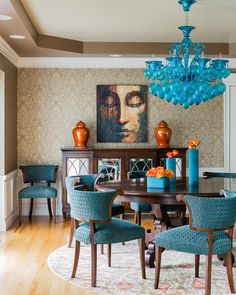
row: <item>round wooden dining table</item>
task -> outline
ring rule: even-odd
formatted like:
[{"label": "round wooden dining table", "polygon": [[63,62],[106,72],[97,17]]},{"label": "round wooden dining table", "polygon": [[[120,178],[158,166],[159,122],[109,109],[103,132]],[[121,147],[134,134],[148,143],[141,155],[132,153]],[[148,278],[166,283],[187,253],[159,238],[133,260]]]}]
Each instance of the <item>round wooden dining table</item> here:
[{"label": "round wooden dining table", "polygon": [[102,182],[96,185],[96,189],[105,191],[113,189],[118,190],[122,190],[124,194],[117,197],[115,201],[127,202],[146,203],[154,205],[161,205],[159,206],[152,206],[152,211],[151,213],[154,219],[154,230],[146,234],[146,245],[148,245],[148,250],[145,256],[146,264],[154,268],[155,253],[153,239],[159,232],[167,229],[173,227],[168,212],[176,209],[183,213],[182,220],[182,224],[186,224],[185,214],[186,210],[184,203],[177,201],[176,196],[180,194],[187,195],[193,195],[201,197],[221,197],[220,191],[224,189],[232,190],[235,185],[233,179],[223,178],[199,178],[199,184],[191,187],[188,182],[188,178],[185,179],[177,180],[176,183],[172,184],[167,188],[163,189],[153,188],[148,188],[145,179],[126,180],[118,181],[112,181]]},{"label": "round wooden dining table", "polygon": [[148,188],[145,179],[124,180],[120,181],[110,181],[102,182],[96,185],[97,190],[105,190],[118,189],[123,191],[125,195],[118,196],[116,200],[124,202],[133,202],[154,204],[167,205],[181,205],[176,199],[177,194],[192,195],[210,197],[215,197],[220,196],[220,190],[225,189],[231,189],[233,183],[233,179],[219,178],[199,178],[199,184],[191,187],[188,183],[188,178],[178,180],[173,184],[168,187],[163,189],[153,188]]}]

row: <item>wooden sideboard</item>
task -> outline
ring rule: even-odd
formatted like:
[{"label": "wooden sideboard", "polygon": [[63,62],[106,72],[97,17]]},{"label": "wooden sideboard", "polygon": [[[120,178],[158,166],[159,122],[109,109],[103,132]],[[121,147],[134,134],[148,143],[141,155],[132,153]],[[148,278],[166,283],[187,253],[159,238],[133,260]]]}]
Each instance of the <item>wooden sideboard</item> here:
[{"label": "wooden sideboard", "polygon": [[66,218],[67,214],[70,214],[70,206],[67,195],[65,180],[66,176],[70,175],[74,175],[94,173],[101,173],[105,174],[108,180],[122,180],[127,179],[127,173],[130,171],[146,171],[154,166],[165,165],[166,152],[176,149],[179,151],[179,155],[177,159],[177,174],[179,182],[180,180],[186,177],[186,154],[187,148],[175,148],[166,148],[162,149],[154,148],[61,148],[62,154],[62,166],[63,170],[62,175],[62,205],[63,217]]}]

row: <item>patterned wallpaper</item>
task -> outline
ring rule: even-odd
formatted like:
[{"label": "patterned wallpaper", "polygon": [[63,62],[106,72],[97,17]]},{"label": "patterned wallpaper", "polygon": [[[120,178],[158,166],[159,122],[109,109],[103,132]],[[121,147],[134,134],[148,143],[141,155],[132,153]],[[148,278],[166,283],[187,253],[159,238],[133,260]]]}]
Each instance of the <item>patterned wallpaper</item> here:
[{"label": "patterned wallpaper", "polygon": [[148,84],[141,69],[18,69],[18,76],[18,164],[35,163],[53,163],[61,165],[61,147],[73,146],[72,130],[79,120],[83,120],[90,130],[89,146],[122,147],[155,147],[156,143],[153,134],[154,129],[160,121],[164,119],[172,129],[171,146],[185,147],[188,138],[197,137],[203,141],[200,147],[200,167],[223,167],[224,154],[223,115],[223,98],[219,97],[207,103],[185,110],[180,107],[160,100],[149,94],[148,101],[148,143],[132,144],[116,143],[100,144],[96,143],[96,84]]}]

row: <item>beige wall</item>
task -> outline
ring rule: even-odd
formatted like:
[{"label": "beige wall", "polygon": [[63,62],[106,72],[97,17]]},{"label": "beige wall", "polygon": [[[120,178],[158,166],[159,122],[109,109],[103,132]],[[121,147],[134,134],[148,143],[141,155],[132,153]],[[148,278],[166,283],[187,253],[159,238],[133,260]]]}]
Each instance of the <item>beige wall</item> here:
[{"label": "beige wall", "polygon": [[96,144],[96,84],[112,84],[116,83],[127,84],[148,84],[141,69],[18,69],[18,164],[35,163],[53,163],[61,165],[61,147],[73,146],[72,129],[79,120],[85,121],[90,130],[89,146],[124,147],[155,147],[155,140],[152,132],[160,120],[166,120],[173,131],[171,145],[184,148],[188,139],[192,137],[199,137],[202,141],[200,148],[200,167],[223,167],[224,152],[223,131],[223,98],[219,97],[207,103],[185,110],[180,107],[160,100],[150,95],[148,99],[148,142],[140,144]]},{"label": "beige wall", "polygon": [[0,70],[4,71],[5,77],[5,83],[4,112],[4,126],[3,135],[4,139],[0,138],[1,141],[4,142],[4,147],[3,147],[5,155],[4,159],[4,163],[0,163],[1,165],[0,171],[1,175],[9,173],[17,168],[17,125],[16,127],[17,119],[17,92],[16,94],[17,88],[17,70],[15,66],[7,60],[4,56],[0,54]]}]

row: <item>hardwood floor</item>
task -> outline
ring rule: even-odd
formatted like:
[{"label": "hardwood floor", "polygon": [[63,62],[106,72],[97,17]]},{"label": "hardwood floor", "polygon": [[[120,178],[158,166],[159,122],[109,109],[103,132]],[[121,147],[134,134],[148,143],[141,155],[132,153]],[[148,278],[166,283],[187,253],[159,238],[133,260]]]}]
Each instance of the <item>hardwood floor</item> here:
[{"label": "hardwood floor", "polygon": [[[57,225],[47,217],[33,217],[31,224],[27,217],[23,218],[22,224],[19,228],[15,223],[6,233],[0,233],[0,295],[74,295],[87,295],[98,294],[94,291],[89,291],[76,288],[62,280],[52,273],[47,266],[47,257],[53,250],[67,243],[70,230],[70,220],[63,221],[62,217],[57,219]],[[152,218],[142,218],[142,224],[146,229],[152,227]],[[235,228],[234,236],[236,236],[236,226]]]},{"label": "hardwood floor", "polygon": [[[47,257],[53,250],[67,243],[70,229],[70,220],[63,221],[63,218],[58,218],[56,225],[46,215],[45,217],[33,217],[31,224],[27,217],[23,218],[20,228],[15,224],[5,233],[0,233],[0,295],[62,295],[66,294],[75,295],[79,295],[96,294],[96,292],[84,290],[76,288],[60,279],[50,271],[47,265]],[[149,229],[153,221],[150,219],[144,219],[142,225]]]}]

